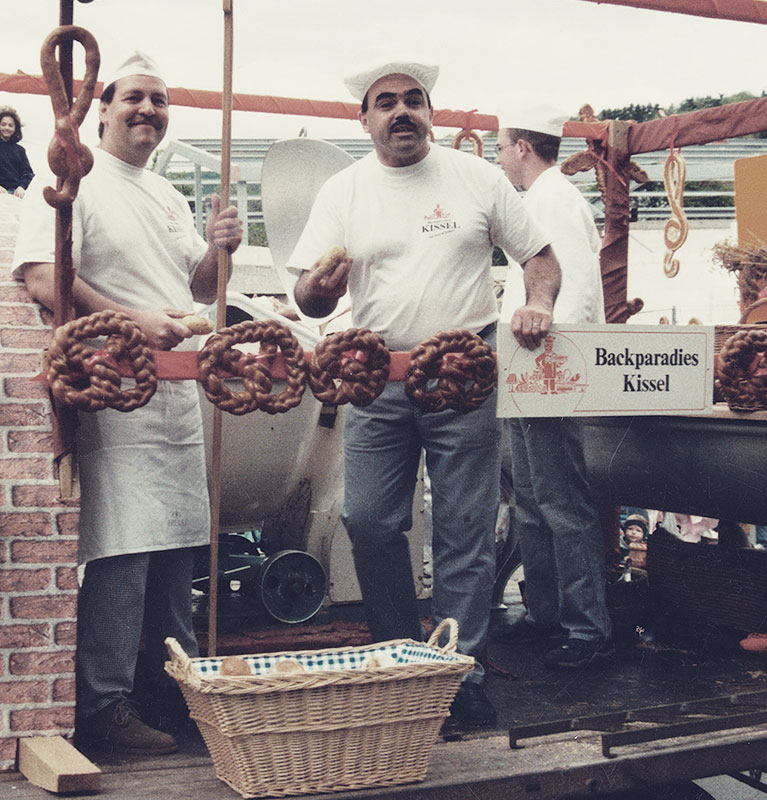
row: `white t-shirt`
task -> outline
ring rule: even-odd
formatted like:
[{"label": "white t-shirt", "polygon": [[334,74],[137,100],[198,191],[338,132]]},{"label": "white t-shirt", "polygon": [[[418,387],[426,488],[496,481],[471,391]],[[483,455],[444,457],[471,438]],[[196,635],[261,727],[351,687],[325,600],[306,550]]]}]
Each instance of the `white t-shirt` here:
[{"label": "white t-shirt", "polygon": [[[126,414],[112,409],[78,414],[77,451],[82,496],[79,532],[79,563],[110,556],[201,545],[209,540],[209,509],[201,415],[194,381],[158,381],[158,389],[147,405]],[[208,246],[195,230],[188,203],[164,178],[126,163],[97,148],[93,169],[81,182],[73,208],[73,263],[80,277],[99,292],[118,302],[137,309],[175,308],[192,311],[191,279]],[[14,263],[14,276],[22,279],[24,262],[53,262],[55,212],[42,197],[42,187],[51,183],[49,175],[34,179],[24,199]],[[183,342],[191,348],[197,347],[195,338]]]},{"label": "white t-shirt", "polygon": [[[192,310],[191,280],[197,265],[207,250],[206,242],[196,232],[191,212],[185,198],[162,177],[143,168],[133,166],[100,149],[94,149],[94,168],[81,182],[73,208],[73,264],[79,276],[98,292],[130,307],[143,310],[169,307]],[[23,278],[21,267],[25,262],[53,262],[55,212],[44,200],[41,189],[48,181],[44,178],[39,182],[35,179],[25,197],[14,259],[14,277]]]},{"label": "white t-shirt", "polygon": [[[601,241],[588,204],[575,186],[570,183],[557,166],[552,166],[538,176],[523,198],[524,207],[536,221],[551,237],[551,245],[560,264],[562,274],[561,287],[554,308],[553,323],[605,323],[605,318],[599,254]],[[525,291],[520,276],[511,269],[504,292],[502,319],[510,319],[514,310],[524,303]]]},{"label": "white t-shirt", "polygon": [[463,328],[476,332],[498,319],[491,270],[493,244],[500,246],[522,264],[535,255],[550,241],[526,214],[519,197],[500,170],[471,154],[432,145],[427,156],[413,166],[393,168],[382,165],[374,152],[330,178],[320,190],[306,226],[288,264],[295,274],[307,269],[333,245],[342,245],[353,260],[349,283],[354,327],[367,327],[383,336],[390,350],[408,350],[427,337],[444,330]]}]

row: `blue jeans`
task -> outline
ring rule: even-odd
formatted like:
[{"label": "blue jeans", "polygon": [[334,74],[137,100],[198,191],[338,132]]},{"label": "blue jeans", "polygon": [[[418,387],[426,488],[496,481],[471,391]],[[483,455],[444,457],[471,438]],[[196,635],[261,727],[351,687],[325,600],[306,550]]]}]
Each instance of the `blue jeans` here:
[{"label": "blue jeans", "polygon": [[[458,651],[480,659],[485,649],[495,568],[494,530],[499,496],[500,466],[500,433],[494,392],[477,410],[464,414],[450,410],[425,414],[408,400],[402,383],[389,382],[374,403],[364,408],[349,408],[344,429],[345,491],[342,518],[352,543],[352,551],[370,631],[376,642],[396,638],[422,639],[422,634],[406,533],[412,526],[412,504],[421,450],[425,450],[426,466],[431,480],[433,527],[433,583],[432,616],[435,625],[448,616],[456,619],[459,626]],[[479,663],[467,680],[481,681],[485,672]]]},{"label": "blue jeans", "polygon": [[511,434],[512,471],[515,497],[514,524],[520,540],[525,580],[525,592],[529,620],[547,626],[561,625],[572,638],[608,640],[611,636],[611,623],[605,597],[606,576],[603,537],[598,513],[591,499],[586,474],[582,440],[583,430],[579,420],[570,418],[525,418],[508,421]]},{"label": "blue jeans", "polygon": [[114,556],[88,562],[78,601],[77,651],[76,661],[77,713],[80,718],[92,715],[116,700],[127,698],[133,689],[136,665],[143,625],[147,658],[151,669],[159,675],[168,654],[163,641],[168,636],[175,637],[190,657],[197,657],[197,644],[192,625],[192,589],[193,549],[185,548]]}]

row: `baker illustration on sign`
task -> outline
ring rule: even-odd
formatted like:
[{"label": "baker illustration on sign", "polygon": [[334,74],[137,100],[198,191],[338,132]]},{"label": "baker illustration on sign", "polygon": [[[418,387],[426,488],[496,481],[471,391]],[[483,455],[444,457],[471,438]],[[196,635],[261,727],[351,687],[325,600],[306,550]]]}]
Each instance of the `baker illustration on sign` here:
[{"label": "baker illustration on sign", "polygon": [[546,393],[557,394],[557,378],[561,373],[559,368],[567,361],[567,357],[553,352],[554,339],[549,335],[544,342],[544,352],[537,356],[535,360],[536,366],[542,371],[543,377],[543,391]]},{"label": "baker illustration on sign", "polygon": [[535,406],[539,405],[541,396],[545,396],[552,415],[559,416],[571,414],[578,406],[581,397],[588,387],[586,359],[581,351],[571,338],[553,329],[546,337],[542,351],[535,355],[522,348],[516,349],[508,365],[508,376],[505,380],[507,391],[521,414],[535,413]]}]

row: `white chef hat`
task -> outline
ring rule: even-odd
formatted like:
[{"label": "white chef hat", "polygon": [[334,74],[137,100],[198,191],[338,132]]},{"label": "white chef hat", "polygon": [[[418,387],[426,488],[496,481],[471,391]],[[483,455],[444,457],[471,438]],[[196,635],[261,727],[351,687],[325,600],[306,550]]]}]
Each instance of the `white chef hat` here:
[{"label": "white chef hat", "polygon": [[156,62],[149,56],[145,52],[135,51],[121,63],[104,79],[103,86],[105,88],[122,78],[137,75],[153,77],[157,78],[165,83],[165,80]]},{"label": "white chef hat", "polygon": [[560,109],[552,105],[541,104],[532,106],[509,106],[498,113],[499,129],[508,128],[532,131],[560,138],[563,134],[563,125],[570,117]]},{"label": "white chef hat", "polygon": [[363,101],[368,90],[377,80],[388,75],[399,74],[407,75],[415,80],[430,94],[439,74],[439,66],[409,61],[389,61],[383,63],[379,61],[375,65],[371,65],[359,72],[344,79],[345,84],[353,96],[359,101]]}]

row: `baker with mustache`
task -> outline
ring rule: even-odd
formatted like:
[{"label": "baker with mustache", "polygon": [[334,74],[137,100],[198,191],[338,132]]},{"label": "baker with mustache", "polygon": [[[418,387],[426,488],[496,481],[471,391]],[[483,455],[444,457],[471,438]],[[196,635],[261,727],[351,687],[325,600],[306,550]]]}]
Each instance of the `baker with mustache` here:
[{"label": "baker with mustache", "polygon": [[[178,748],[171,733],[158,729],[173,688],[163,683],[164,638],[173,635],[191,657],[198,653],[191,620],[193,547],[209,543],[209,507],[201,415],[194,381],[161,381],[148,405],[125,414],[109,408],[95,413],[80,413],[76,444],[81,490],[79,561],[85,568],[78,606],[76,680],[76,743],[80,746],[104,748],[121,753],[167,754]],[[181,320],[193,310],[193,301],[215,301],[219,250],[235,251],[242,238],[242,226],[234,207],[221,209],[218,197],[213,196],[205,240],[197,233],[187,200],[162,177],[144,168],[165,135],[169,119],[168,87],[153,59],[136,51],[107,79],[99,104],[99,143],[91,172],[82,179],[73,208],[74,301],[78,317],[108,309],[126,312],[139,326],[153,349],[197,349],[192,330]],[[30,295],[49,308],[53,307],[54,212],[43,200],[42,187],[51,183],[50,175],[33,180],[25,199],[15,257],[15,277],[24,279]],[[156,683],[156,697],[145,706],[155,714],[144,721],[131,701],[143,623],[148,671]]]},{"label": "baker with mustache", "polygon": [[[463,327],[495,345],[498,312],[491,271],[493,245],[500,245],[523,268],[527,297],[512,319],[512,330],[524,347],[536,347],[548,332],[561,275],[547,237],[529,218],[518,195],[500,171],[476,156],[429,143],[433,112],[430,94],[438,76],[438,66],[392,59],[374,64],[346,79],[346,86],[360,103],[359,120],[375,146],[372,153],[330,178],[319,192],[307,224],[288,264],[298,279],[293,293],[302,312],[320,318],[332,312],[349,287],[354,327],[366,327],[382,335],[389,350],[407,351],[437,332]],[[451,410],[424,414],[409,402],[402,383],[390,382],[371,406],[347,409],[345,428],[345,492],[342,517],[352,543],[353,558],[373,639],[423,638],[406,533],[410,529],[414,488],[422,448],[432,485],[434,584],[431,612],[434,623],[451,616],[459,622],[458,650],[477,658],[477,667],[463,682],[450,711],[455,721],[464,726],[493,726],[497,714],[485,692],[483,664],[495,566],[494,533],[500,482],[499,430],[495,394],[469,415]],[[346,257],[328,265],[319,260],[333,246],[345,247]]]}]

